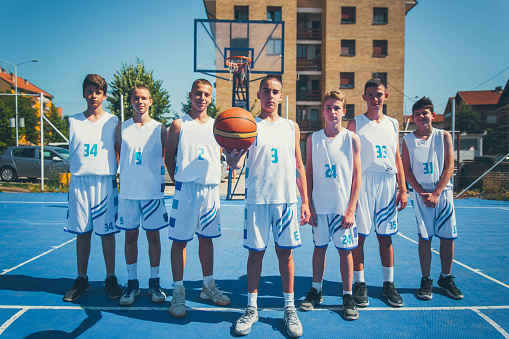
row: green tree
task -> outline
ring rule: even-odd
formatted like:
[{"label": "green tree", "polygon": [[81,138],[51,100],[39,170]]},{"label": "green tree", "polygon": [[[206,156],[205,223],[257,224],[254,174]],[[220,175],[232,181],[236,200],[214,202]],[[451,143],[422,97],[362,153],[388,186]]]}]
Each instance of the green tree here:
[{"label": "green tree", "polygon": [[[15,118],[15,96],[0,96],[0,154],[8,147],[16,145],[16,137],[15,128],[9,127],[9,118]],[[22,140],[24,134],[29,142],[36,143],[39,139],[39,132],[36,128],[39,124],[39,120],[37,116],[37,110],[33,107],[34,103],[32,98],[19,95],[18,98],[18,117],[25,119],[25,127],[23,128],[19,127],[19,140]],[[5,93],[11,93],[9,90]]]},{"label": "green tree", "polygon": [[134,110],[130,105],[130,90],[136,85],[144,85],[148,87],[152,95],[153,103],[150,109],[150,114],[152,118],[166,125],[168,118],[166,115],[170,113],[170,94],[162,86],[162,81],[154,79],[153,71],[146,70],[142,60],[137,58],[136,65],[123,63],[121,69],[114,74],[114,79],[109,85],[111,89],[111,95],[107,98],[109,110],[120,118],[121,114],[121,103],[120,96],[123,95],[124,117],[126,120],[134,116]]},{"label": "green tree", "polygon": [[[215,100],[214,98],[213,98],[207,109],[207,115],[213,118],[216,118],[220,111],[220,108],[216,107]],[[181,103],[182,107],[182,111],[184,114],[188,114],[191,110],[192,106],[191,101],[189,97],[187,97],[187,99],[186,103]]]},{"label": "green tree", "polygon": [[462,102],[457,109],[456,118],[456,130],[457,130],[471,134],[474,133],[482,133],[481,126],[480,128],[481,122],[481,117],[480,113],[469,108],[469,107],[466,103]]},{"label": "green tree", "polygon": [[509,152],[508,148],[508,144],[507,140],[505,136],[505,130],[488,128],[487,133],[483,138],[483,154],[488,155],[504,155]]}]

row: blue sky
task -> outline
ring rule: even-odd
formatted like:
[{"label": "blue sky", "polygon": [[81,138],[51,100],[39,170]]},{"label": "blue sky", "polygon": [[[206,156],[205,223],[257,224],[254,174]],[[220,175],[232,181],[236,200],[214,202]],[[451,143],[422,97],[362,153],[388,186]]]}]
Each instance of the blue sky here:
[{"label": "blue sky", "polygon": [[[0,59],[16,63],[39,58],[39,63],[24,64],[18,67],[18,75],[41,87],[55,97],[54,103],[67,115],[82,111],[87,107],[81,95],[81,86],[84,76],[89,73],[102,74],[110,83],[114,73],[120,69],[122,62],[134,63],[139,57],[169,92],[173,111],[180,111],[190,85],[194,79],[203,75],[193,72],[193,60],[194,18],[206,18],[202,0],[172,1],[71,1],[1,0],[2,16],[0,24],[2,35]],[[405,78],[404,94],[411,98],[425,95],[431,97],[438,113],[443,113],[447,99],[458,91],[471,90],[505,69],[502,73],[477,89],[493,89],[497,86],[504,86],[509,78],[509,54],[507,14],[509,10],[509,0],[473,1],[420,0],[418,5],[406,15]],[[0,63],[4,69],[15,71],[9,64]],[[408,111],[413,101],[406,101]]]}]

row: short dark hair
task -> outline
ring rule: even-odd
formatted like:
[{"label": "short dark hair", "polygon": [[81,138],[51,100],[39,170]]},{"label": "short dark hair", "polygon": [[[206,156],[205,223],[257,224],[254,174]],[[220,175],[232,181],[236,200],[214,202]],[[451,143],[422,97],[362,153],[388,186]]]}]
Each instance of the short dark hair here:
[{"label": "short dark hair", "polygon": [[151,91],[150,90],[147,86],[143,85],[139,84],[141,85],[136,85],[131,89],[130,94],[130,99],[132,99],[134,90],[137,89],[146,89],[149,93],[149,98],[152,99]]},{"label": "short dark hair", "polygon": [[423,97],[416,102],[414,104],[412,107],[412,116],[416,110],[423,109],[428,109],[432,112],[434,112],[434,107],[432,101],[428,98],[423,96]]},{"label": "short dark hair", "polygon": [[100,88],[103,92],[105,95],[107,92],[107,83],[105,79],[101,76],[96,74],[88,74],[85,78],[83,84],[83,96],[85,93],[86,87],[89,86],[96,86]]},{"label": "short dark hair", "polygon": [[198,84],[207,85],[211,87],[212,87],[212,85],[208,80],[204,79],[196,79],[193,83],[191,89],[191,93],[194,90],[197,85]]},{"label": "short dark hair", "polygon": [[280,83],[281,85],[281,89],[283,86],[281,77],[274,75],[268,75],[263,78],[262,78],[260,83],[259,86],[259,91],[261,91],[263,85],[270,80],[274,80]]},{"label": "short dark hair", "polygon": [[364,94],[365,94],[368,87],[376,87],[383,86],[385,91],[387,87],[384,80],[380,78],[376,77],[371,79],[366,82],[364,90]]}]

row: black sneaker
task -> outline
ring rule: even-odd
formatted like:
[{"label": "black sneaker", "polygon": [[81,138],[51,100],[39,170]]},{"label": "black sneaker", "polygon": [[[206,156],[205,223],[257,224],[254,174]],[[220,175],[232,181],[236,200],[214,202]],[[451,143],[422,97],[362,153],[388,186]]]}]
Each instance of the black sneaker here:
[{"label": "black sneaker", "polygon": [[322,294],[322,290],[318,293],[316,289],[312,287],[310,291],[300,305],[299,309],[303,311],[308,311],[313,310],[314,307],[318,304],[322,303],[323,301]]},{"label": "black sneaker", "polygon": [[343,297],[343,307],[344,315],[345,319],[349,320],[353,320],[358,319],[359,315],[357,308],[356,308],[354,300],[353,295],[348,294],[344,294]]},{"label": "black sneaker", "polygon": [[105,280],[105,288],[109,298],[112,299],[117,299],[121,297],[122,295],[122,288],[118,283],[116,276],[108,276]]},{"label": "black sneaker", "polygon": [[65,302],[69,302],[74,301],[80,297],[82,293],[83,293],[88,290],[90,286],[89,285],[88,278],[77,277],[75,281],[73,282],[73,286],[65,295],[62,300]]},{"label": "black sneaker", "polygon": [[421,282],[420,288],[417,294],[417,295],[420,299],[427,300],[431,300],[433,296],[432,292],[433,280],[428,278],[429,277],[422,277]]},{"label": "black sneaker", "polygon": [[450,275],[444,278],[441,274],[436,284],[446,290],[449,296],[454,299],[458,300],[463,298],[463,295],[459,289],[458,289],[453,280],[454,276]]},{"label": "black sneaker", "polygon": [[369,305],[369,302],[367,292],[367,286],[365,282],[355,282],[355,283],[353,287],[353,298],[356,305],[357,306],[361,307],[365,307]]},{"label": "black sneaker", "polygon": [[395,282],[384,282],[383,287],[382,293],[386,298],[387,296],[388,302],[389,304],[395,307],[402,307],[403,305],[403,300],[395,288],[394,283]]}]

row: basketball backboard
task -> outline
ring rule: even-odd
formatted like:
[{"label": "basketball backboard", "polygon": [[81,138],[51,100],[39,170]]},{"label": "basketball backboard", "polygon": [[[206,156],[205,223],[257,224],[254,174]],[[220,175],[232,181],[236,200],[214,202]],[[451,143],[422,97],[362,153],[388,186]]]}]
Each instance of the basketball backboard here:
[{"label": "basketball backboard", "polygon": [[278,21],[247,21],[195,19],[195,38],[194,71],[212,75],[219,73],[228,73],[229,69],[225,62],[226,58],[236,56],[243,56],[251,58],[250,73],[257,74],[283,74],[284,70],[284,22]]}]

